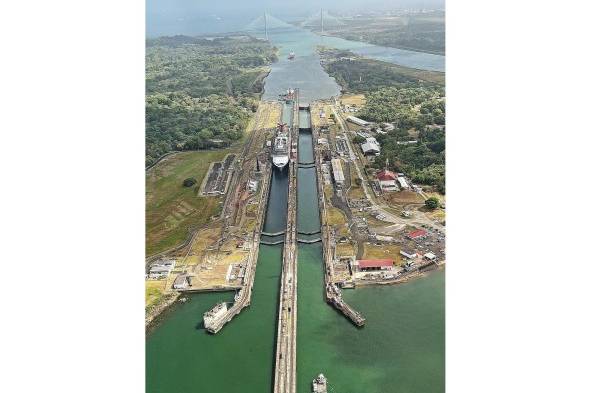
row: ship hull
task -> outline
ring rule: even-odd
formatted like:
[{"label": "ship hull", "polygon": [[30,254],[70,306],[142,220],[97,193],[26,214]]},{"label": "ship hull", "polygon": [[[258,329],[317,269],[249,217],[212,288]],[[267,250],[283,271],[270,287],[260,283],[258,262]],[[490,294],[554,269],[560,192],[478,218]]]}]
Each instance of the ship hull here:
[{"label": "ship hull", "polygon": [[288,156],[273,156],[273,165],[279,169],[282,169],[286,167],[289,162],[289,160]]}]

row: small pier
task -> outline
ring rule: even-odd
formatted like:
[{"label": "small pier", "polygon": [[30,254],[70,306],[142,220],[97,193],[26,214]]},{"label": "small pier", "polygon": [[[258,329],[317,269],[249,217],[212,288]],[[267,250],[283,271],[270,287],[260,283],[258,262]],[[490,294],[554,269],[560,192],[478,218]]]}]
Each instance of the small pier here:
[{"label": "small pier", "polygon": [[253,285],[254,285],[255,275],[258,256],[262,224],[263,223],[269,194],[271,180],[272,166],[267,164],[264,169],[264,173],[258,212],[257,213],[257,226],[254,230],[253,237],[253,246],[250,251],[247,260],[243,285],[239,288],[234,297],[234,302],[226,312],[207,328],[208,333],[217,334],[223,327],[227,323],[242,311],[246,307],[250,305]]},{"label": "small pier", "polygon": [[[359,327],[364,326],[366,320],[361,313],[357,311],[343,300],[341,290],[336,284],[334,278],[334,270],[333,265],[334,259],[333,248],[335,241],[331,237],[330,230],[328,223],[326,208],[326,202],[324,198],[323,187],[320,158],[320,154],[315,154],[317,185],[318,189],[319,207],[321,214],[321,227],[323,246],[323,257],[325,269],[325,298],[327,302],[341,312],[355,324]],[[314,146],[317,146],[317,130],[313,129]]]}]

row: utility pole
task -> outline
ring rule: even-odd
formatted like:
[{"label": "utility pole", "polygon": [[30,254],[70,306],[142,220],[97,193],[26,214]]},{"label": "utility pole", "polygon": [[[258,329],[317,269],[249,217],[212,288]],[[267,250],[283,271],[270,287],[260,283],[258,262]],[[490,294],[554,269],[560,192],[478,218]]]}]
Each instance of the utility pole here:
[{"label": "utility pole", "polygon": [[268,38],[267,21],[267,14],[265,10],[264,15],[264,20],[265,34],[265,38],[268,42]]}]

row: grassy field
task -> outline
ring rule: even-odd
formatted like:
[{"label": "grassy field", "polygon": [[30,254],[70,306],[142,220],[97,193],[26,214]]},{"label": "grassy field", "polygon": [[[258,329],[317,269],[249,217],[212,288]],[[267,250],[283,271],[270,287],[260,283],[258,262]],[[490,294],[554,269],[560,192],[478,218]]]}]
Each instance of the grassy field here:
[{"label": "grassy field", "polygon": [[[190,227],[200,226],[208,222],[211,216],[219,213],[221,206],[221,197],[198,197],[198,190],[211,162],[221,160],[232,149],[222,149],[223,150],[181,152],[164,160],[146,174],[146,255],[152,255],[180,244],[187,238]],[[196,178],[197,182],[193,187],[183,187],[182,181],[190,177]]]},{"label": "grassy field", "polygon": [[328,221],[329,225],[334,226],[338,226],[346,224],[346,219],[345,214],[340,211],[339,209],[332,207],[328,207]]},{"label": "grassy field", "polygon": [[364,246],[364,250],[363,259],[393,259],[395,265],[399,265],[401,262],[400,247],[395,245],[375,245],[367,243]]},{"label": "grassy field", "polygon": [[146,307],[155,304],[159,300],[163,293],[165,288],[166,280],[147,280],[145,286],[146,290],[145,303]]},{"label": "grassy field", "polygon": [[364,106],[366,102],[366,99],[364,94],[343,94],[340,99],[343,105],[355,106],[358,108],[360,108]]}]

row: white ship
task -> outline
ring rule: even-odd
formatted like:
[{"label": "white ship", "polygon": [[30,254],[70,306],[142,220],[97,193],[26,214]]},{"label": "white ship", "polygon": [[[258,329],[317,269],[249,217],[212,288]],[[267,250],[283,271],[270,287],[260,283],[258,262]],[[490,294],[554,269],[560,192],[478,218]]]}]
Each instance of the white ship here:
[{"label": "white ship", "polygon": [[320,374],[319,374],[317,378],[314,379],[312,383],[313,391],[315,393],[326,393],[327,391],[327,380],[322,373]]},{"label": "white ship", "polygon": [[291,88],[290,88],[284,93],[279,95],[281,100],[283,100],[287,103],[291,103],[294,101],[295,97],[295,93],[296,93],[295,89]]},{"label": "white ship", "polygon": [[273,163],[277,168],[282,169],[289,163],[289,150],[290,146],[289,139],[289,130],[287,124],[283,123],[279,123],[277,127],[276,135],[273,142],[272,159]]},{"label": "white ship", "polygon": [[204,326],[206,330],[211,330],[216,322],[220,320],[227,311],[227,303],[223,302],[224,303],[219,303],[215,305],[212,309],[204,313],[203,320],[204,318]]}]

